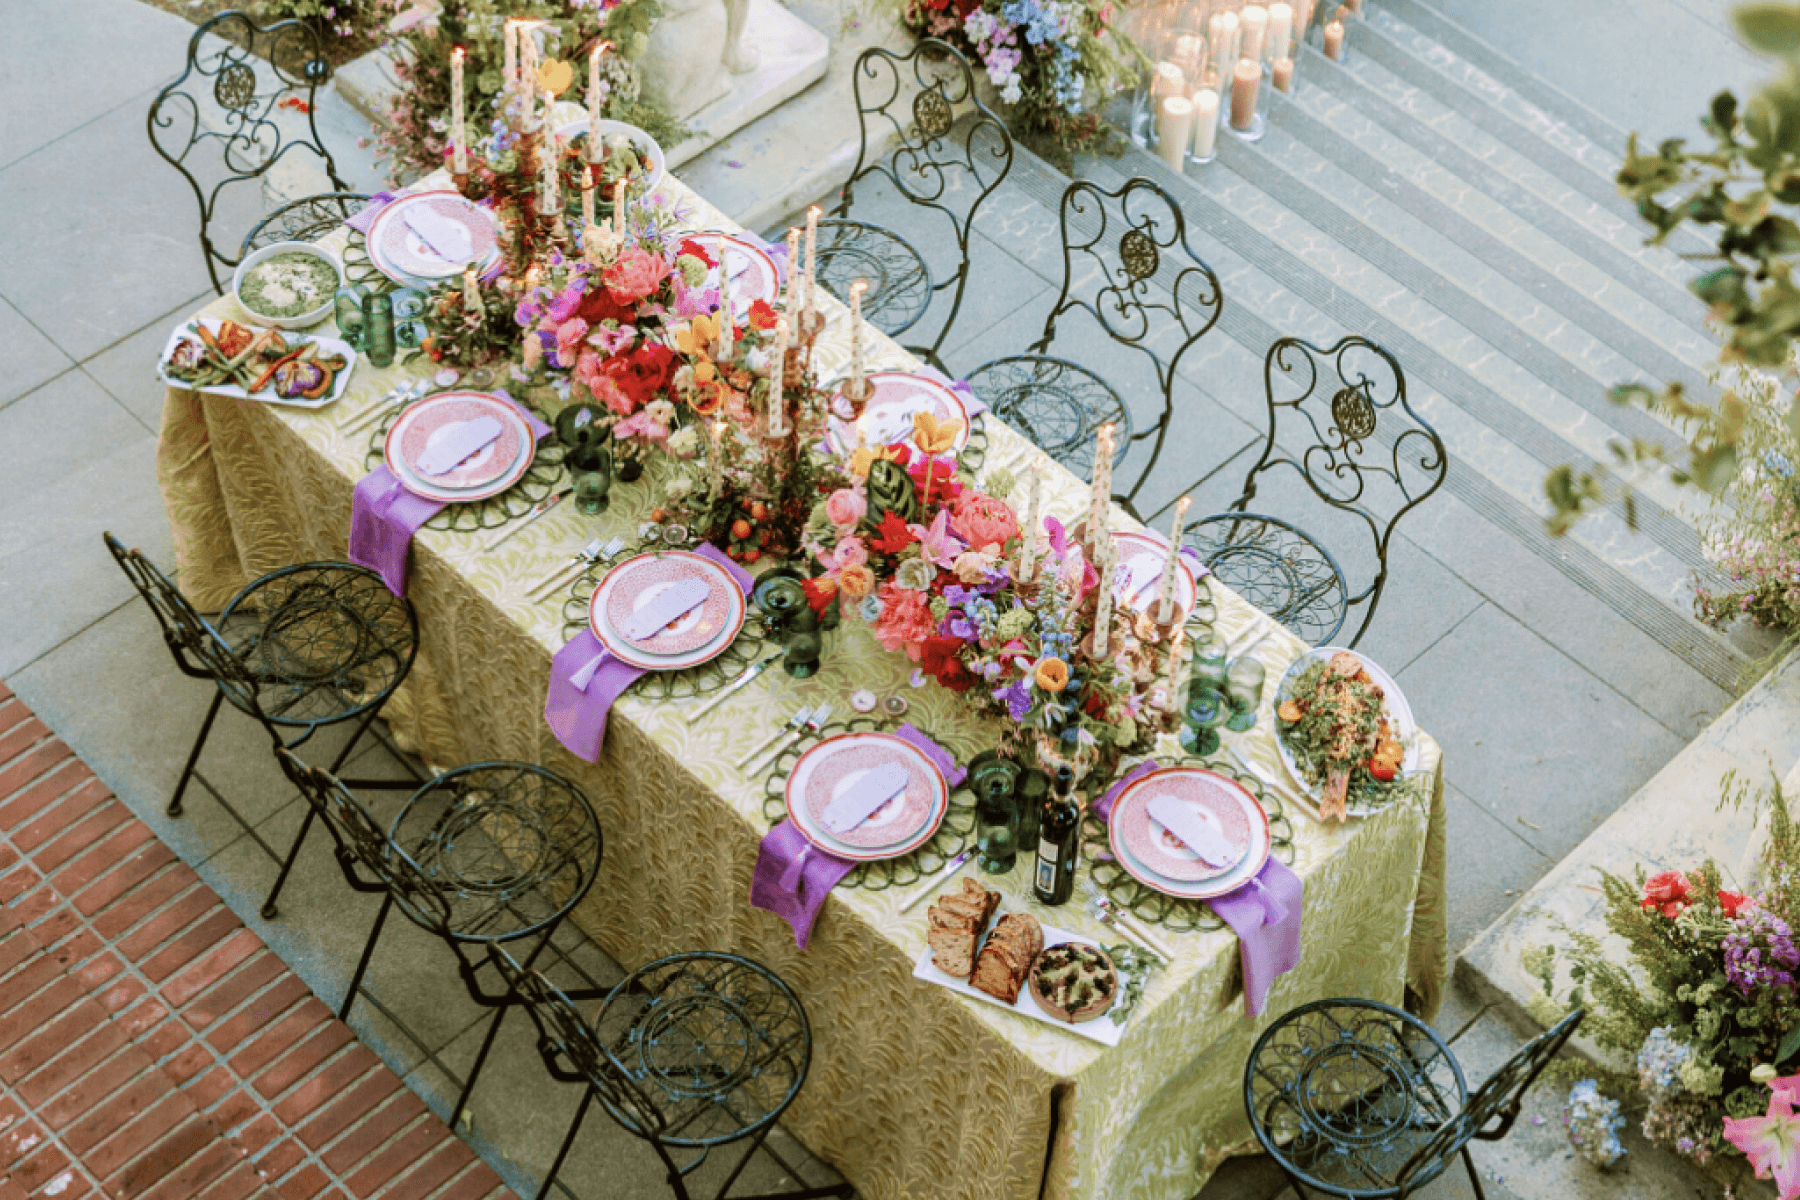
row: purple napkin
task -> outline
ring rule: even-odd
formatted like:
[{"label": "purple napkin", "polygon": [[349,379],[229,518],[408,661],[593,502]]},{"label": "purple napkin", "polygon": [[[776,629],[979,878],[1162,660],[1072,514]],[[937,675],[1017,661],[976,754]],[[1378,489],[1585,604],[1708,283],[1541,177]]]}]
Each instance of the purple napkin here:
[{"label": "purple napkin", "polygon": [[[761,842],[750,895],[752,905],[781,916],[793,928],[799,948],[807,947],[815,922],[829,892],[857,863],[813,848],[790,820],[783,820]],[[952,787],[961,785],[967,774],[947,752],[914,726],[904,723],[895,733],[919,749],[939,767]]]},{"label": "purple napkin", "polygon": [[976,396],[968,382],[953,380],[940,371],[928,364],[922,363],[910,373],[931,379],[949,388],[960,397],[971,419],[988,411],[988,406]]},{"label": "purple napkin", "polygon": [[[576,687],[570,678],[596,658],[604,649],[590,629],[583,629],[554,655],[545,706],[545,720],[560,742],[572,753],[587,762],[597,762],[602,749],[610,708],[623,692],[646,671],[609,656],[593,674],[584,692]],[[723,566],[737,584],[747,592],[752,581],[750,575],[709,544],[702,544],[697,552]]]},{"label": "purple napkin", "polygon": [[347,225],[366,236],[375,219],[385,207],[397,198],[397,193],[384,191],[371,196],[367,205],[345,221]]},{"label": "purple napkin", "polygon": [[[1206,902],[1239,935],[1247,1011],[1253,1016],[1262,1014],[1272,982],[1299,963],[1304,884],[1293,871],[1271,855],[1256,876],[1232,892]],[[1094,808],[1098,816],[1107,820],[1119,794],[1138,778],[1160,768],[1153,758],[1131,770],[1108,790]]]},{"label": "purple napkin", "polygon": [[[354,488],[348,555],[351,562],[377,571],[394,594],[404,596],[411,541],[418,528],[444,508],[446,502],[426,499],[405,489],[389,467],[383,464],[366,475]],[[550,427],[524,408],[514,404],[538,441],[550,432]],[[504,391],[491,393],[511,402]]]}]

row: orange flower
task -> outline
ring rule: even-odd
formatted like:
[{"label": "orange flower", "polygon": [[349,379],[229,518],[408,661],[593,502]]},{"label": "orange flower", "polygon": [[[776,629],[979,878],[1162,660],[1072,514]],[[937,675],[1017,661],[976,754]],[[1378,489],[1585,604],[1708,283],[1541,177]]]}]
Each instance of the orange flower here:
[{"label": "orange flower", "polygon": [[914,442],[925,455],[935,456],[945,454],[952,450],[962,429],[961,421],[939,421],[935,414],[921,411],[914,414]]},{"label": "orange flower", "polygon": [[759,299],[752,303],[748,315],[748,323],[750,328],[757,331],[767,331],[773,329],[777,322],[777,313],[765,300]]},{"label": "orange flower", "polygon": [[843,568],[838,575],[838,586],[845,596],[854,600],[863,598],[873,590],[875,583],[875,573],[866,565],[860,564]]},{"label": "orange flower", "polygon": [[1035,671],[1035,681],[1038,687],[1047,692],[1060,693],[1070,683],[1070,671],[1068,665],[1060,658],[1046,657],[1037,664]]}]

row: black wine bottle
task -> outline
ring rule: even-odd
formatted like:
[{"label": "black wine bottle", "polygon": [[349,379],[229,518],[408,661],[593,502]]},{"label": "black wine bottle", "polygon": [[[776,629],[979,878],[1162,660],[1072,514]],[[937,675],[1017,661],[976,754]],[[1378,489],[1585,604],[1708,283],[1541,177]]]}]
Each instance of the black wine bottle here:
[{"label": "black wine bottle", "polygon": [[1057,769],[1051,794],[1045,802],[1040,820],[1034,878],[1034,893],[1040,903],[1050,906],[1065,904],[1072,896],[1079,839],[1080,807],[1074,796],[1074,776],[1072,768],[1065,765]]}]

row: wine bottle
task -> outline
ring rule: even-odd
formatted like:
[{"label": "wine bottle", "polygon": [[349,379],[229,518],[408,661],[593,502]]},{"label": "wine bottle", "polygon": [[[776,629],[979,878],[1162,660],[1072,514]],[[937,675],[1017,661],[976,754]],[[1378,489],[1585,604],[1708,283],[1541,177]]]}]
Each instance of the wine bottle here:
[{"label": "wine bottle", "polygon": [[1050,906],[1065,904],[1072,896],[1079,835],[1081,809],[1074,796],[1074,773],[1071,767],[1064,765],[1057,769],[1051,794],[1045,802],[1039,824],[1037,854],[1034,878],[1034,893],[1040,903]]}]

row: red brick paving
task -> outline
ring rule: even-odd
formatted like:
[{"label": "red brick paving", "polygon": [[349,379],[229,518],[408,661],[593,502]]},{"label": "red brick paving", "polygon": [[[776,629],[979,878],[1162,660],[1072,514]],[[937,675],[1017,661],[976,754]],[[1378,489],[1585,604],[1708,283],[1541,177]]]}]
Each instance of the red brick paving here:
[{"label": "red brick paving", "polygon": [[295,1200],[390,1197],[412,1200],[516,1200],[499,1179],[342,1025],[186,865],[182,863],[0,682],[0,1200]]}]

